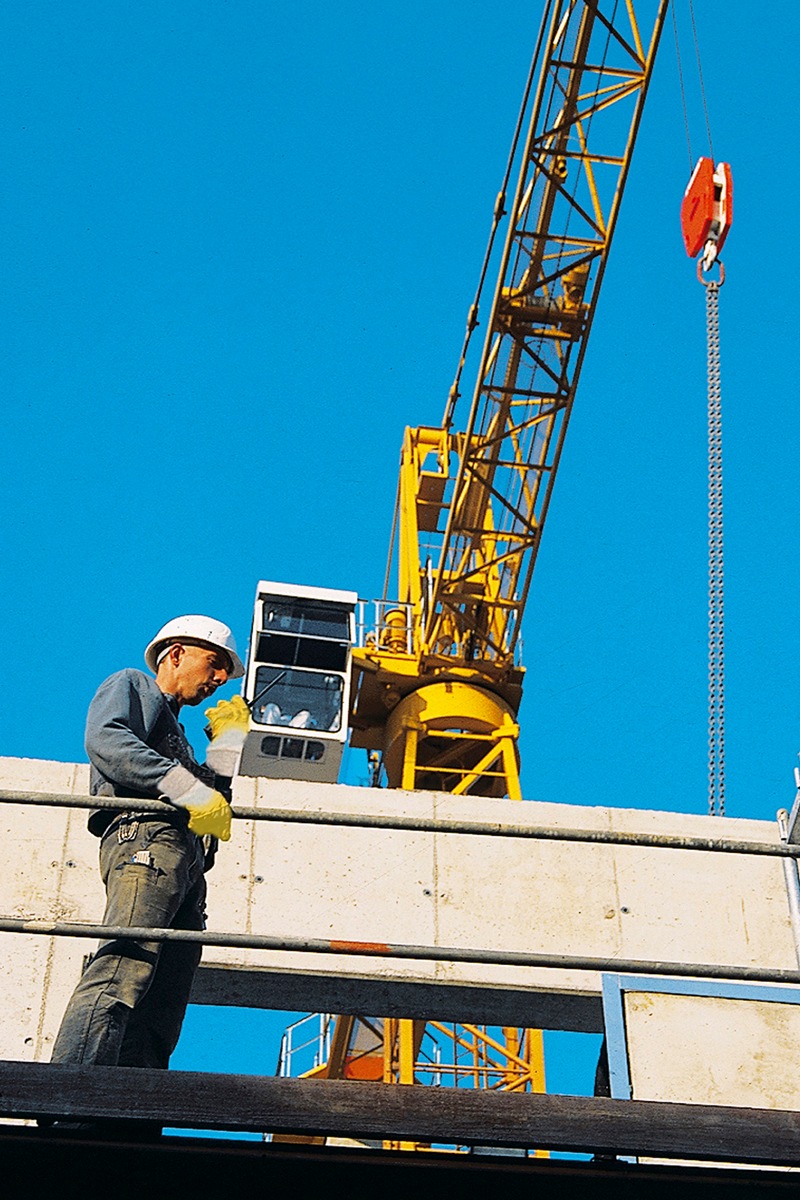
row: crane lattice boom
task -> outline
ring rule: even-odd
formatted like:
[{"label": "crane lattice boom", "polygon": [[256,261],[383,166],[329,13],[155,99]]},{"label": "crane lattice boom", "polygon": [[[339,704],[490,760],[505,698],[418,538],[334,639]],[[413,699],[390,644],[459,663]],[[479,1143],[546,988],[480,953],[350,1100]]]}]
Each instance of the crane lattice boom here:
[{"label": "crane lattice boom", "polygon": [[[508,218],[495,292],[484,319],[477,301],[469,315],[467,345],[480,317],[486,330],[472,401],[467,412],[459,392],[461,366],[440,427],[407,429],[402,454],[395,533],[387,579],[395,562],[398,603],[383,599],[375,629],[356,653],[352,743],[383,752],[390,783],[486,794],[515,795],[516,714],[521,696],[522,670],[514,663],[524,608],[668,1],[551,0],[546,4],[519,127],[528,133],[515,141],[507,179],[516,171],[518,179],[510,205],[503,189],[496,205],[493,233]],[[644,41],[638,14],[646,13]]]}]

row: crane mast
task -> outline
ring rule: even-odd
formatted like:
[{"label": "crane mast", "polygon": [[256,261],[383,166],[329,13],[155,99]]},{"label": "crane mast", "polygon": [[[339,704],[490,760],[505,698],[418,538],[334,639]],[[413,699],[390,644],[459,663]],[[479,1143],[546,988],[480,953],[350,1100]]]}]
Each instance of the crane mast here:
[{"label": "crane mast", "polygon": [[[505,218],[507,227],[494,294],[484,320],[478,299],[470,311],[464,355],[440,427],[407,428],[402,449],[395,523],[384,598],[376,603],[375,618],[354,655],[351,744],[381,754],[390,786],[520,798],[516,720],[524,674],[518,654],[521,622],[668,1],[551,0],[546,4],[507,176],[496,205],[491,245]],[[466,351],[480,320],[486,326],[472,402],[467,413],[459,387]],[[518,181],[509,204],[506,187],[515,169]],[[393,578],[397,601],[388,599]]]}]

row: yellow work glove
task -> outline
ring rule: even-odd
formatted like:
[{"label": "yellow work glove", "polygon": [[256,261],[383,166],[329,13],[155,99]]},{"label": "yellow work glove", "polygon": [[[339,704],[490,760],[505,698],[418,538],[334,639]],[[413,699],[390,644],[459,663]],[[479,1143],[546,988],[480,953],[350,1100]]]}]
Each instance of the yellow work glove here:
[{"label": "yellow work glove", "polygon": [[250,719],[250,711],[241,696],[236,696],[229,700],[221,700],[213,707],[204,711],[209,722],[208,731],[212,740],[206,754],[206,764],[217,774],[232,779],[238,772],[243,747],[249,727]]},{"label": "yellow work glove", "polygon": [[189,829],[199,836],[212,835],[223,841],[230,841],[231,827],[231,808],[224,796],[197,778],[182,765],[176,765],[165,775],[160,784],[160,793],[174,805],[189,813]]},{"label": "yellow work glove", "polygon": [[205,710],[205,715],[208,719],[211,738],[212,742],[225,732],[235,730],[246,734],[249,728],[250,712],[243,698],[237,695],[230,700],[221,700],[213,707]]},{"label": "yellow work glove", "polygon": [[221,793],[212,791],[213,803],[199,808],[187,808],[190,814],[190,818],[188,828],[198,836],[212,835],[223,842],[229,841],[231,836],[231,825],[232,819],[231,806]]},{"label": "yellow work glove", "polygon": [[231,806],[221,793],[212,789],[198,780],[194,786],[181,797],[172,802],[188,811],[190,817],[188,826],[189,830],[200,836],[213,835],[221,841],[229,841],[231,834]]}]

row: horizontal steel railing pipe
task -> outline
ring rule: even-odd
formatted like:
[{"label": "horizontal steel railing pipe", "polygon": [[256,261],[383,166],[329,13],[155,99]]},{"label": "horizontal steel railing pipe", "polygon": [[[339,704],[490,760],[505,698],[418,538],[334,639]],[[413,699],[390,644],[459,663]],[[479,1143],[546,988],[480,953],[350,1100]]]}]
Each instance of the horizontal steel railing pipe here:
[{"label": "horizontal steel railing pipe", "polygon": [[519,967],[588,971],[606,973],[703,978],[800,985],[800,971],[727,965],[679,963],[660,961],[528,953],[515,951],[481,950],[460,947],[396,944],[168,929],[148,927],[126,927],[0,917],[0,932],[113,940],[132,940],[156,942],[189,942],[212,946],[300,953],[346,955]]},{"label": "horizontal steel railing pipe", "polygon": [[[575,842],[742,854],[783,858],[800,858],[800,845],[742,840],[574,828],[557,828],[546,826],[457,820],[411,816],[307,811],[269,807],[253,807],[233,806],[235,819],[278,823],[389,829],[401,831]],[[15,791],[3,788],[0,792],[0,803],[10,803],[93,809],[101,808],[143,812],[175,812],[173,806],[157,800]]]}]

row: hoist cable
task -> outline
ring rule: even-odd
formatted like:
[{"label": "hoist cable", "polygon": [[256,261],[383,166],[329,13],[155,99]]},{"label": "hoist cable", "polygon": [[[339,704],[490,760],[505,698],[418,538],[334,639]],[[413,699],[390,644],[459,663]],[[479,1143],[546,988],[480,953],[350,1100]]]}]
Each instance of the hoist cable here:
[{"label": "hoist cable", "polygon": [[442,424],[443,428],[449,430],[453,424],[455,406],[460,396],[460,382],[473,332],[478,327],[478,315],[480,302],[498,230],[505,215],[508,189],[520,139],[523,130],[525,116],[546,31],[551,4],[547,3],[543,14],[538,36],[525,87],[500,192],[496,199],[489,239],[482,266],[475,298],[468,314],[466,331],[461,353],[454,380],[449,393]]},{"label": "hoist cable", "polygon": [[710,158],[715,159],[713,145],[709,115],[704,83],[698,37],[693,4],[693,0],[689,0],[689,5],[698,73],[700,88],[704,111],[709,146]]},{"label": "hoist cable", "polygon": [[706,289],[708,396],[708,653],[708,687],[709,707],[708,730],[708,811],[711,816],[725,816],[724,651],[724,566],[722,424],[718,302],[719,289],[724,279],[723,273],[719,282],[702,280]]},{"label": "hoist cable", "polygon": [[691,173],[694,163],[691,146],[691,141],[684,81],[677,24],[675,0],[673,0],[671,7],[678,73],[683,115],[689,162],[689,168]]}]

